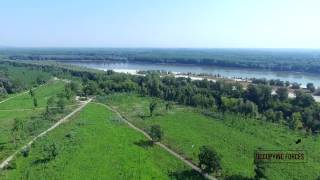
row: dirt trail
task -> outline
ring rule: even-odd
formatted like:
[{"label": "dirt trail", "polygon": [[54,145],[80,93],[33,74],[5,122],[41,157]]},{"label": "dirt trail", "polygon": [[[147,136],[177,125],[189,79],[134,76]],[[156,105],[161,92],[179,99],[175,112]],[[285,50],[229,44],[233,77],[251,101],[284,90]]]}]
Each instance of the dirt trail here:
[{"label": "dirt trail", "polygon": [[6,167],[9,163],[16,155],[18,153],[22,150],[26,148],[31,146],[37,139],[45,135],[49,132],[56,128],[57,127],[61,124],[65,122],[69,118],[84,108],[88,103],[92,101],[92,99],[88,99],[87,101],[81,102],[81,105],[76,109],[72,112],[63,118],[61,119],[48,129],[44,131],[35,137],[25,145],[16,151],[6,159],[2,162],[1,162],[0,166],[0,170]]},{"label": "dirt trail", "polygon": [[[167,147],[167,146],[160,142],[156,142],[157,146],[158,145],[169,153],[182,161],[194,170],[200,173],[208,179],[211,180],[217,180],[216,178],[208,174],[206,174],[202,173],[200,168],[189,161],[182,156],[175,152],[171,149]],[[152,140],[151,138],[146,132],[139,128],[133,125],[133,124],[126,120],[126,118],[121,115],[118,111],[105,104],[94,102],[93,103],[101,105],[105,107],[111,111],[115,113],[120,117],[122,121],[129,125],[129,127],[130,127],[137,131],[141,133],[147,138],[150,140]]]}]

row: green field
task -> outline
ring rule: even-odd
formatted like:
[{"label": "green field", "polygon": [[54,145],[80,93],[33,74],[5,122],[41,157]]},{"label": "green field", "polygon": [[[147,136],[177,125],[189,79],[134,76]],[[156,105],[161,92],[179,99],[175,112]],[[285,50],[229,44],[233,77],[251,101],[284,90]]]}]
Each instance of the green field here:
[{"label": "green field", "polygon": [[[293,131],[284,126],[252,119],[246,119],[233,115],[225,115],[222,120],[205,116],[195,109],[182,106],[176,106],[167,112],[163,103],[159,105],[155,116],[149,117],[148,109],[151,98],[142,97],[132,94],[115,94],[99,100],[112,106],[119,111],[132,122],[141,128],[147,129],[151,124],[159,124],[164,130],[164,138],[163,142],[193,161],[197,164],[197,156],[200,146],[205,145],[210,145],[214,147],[222,158],[222,165],[224,173],[228,175],[232,175],[236,174],[253,177],[254,175],[254,168],[253,161],[254,151],[260,148],[268,150],[305,150],[307,154],[307,163],[275,163],[267,165],[267,176],[271,179],[282,179],[286,176],[286,179],[314,179],[320,175],[320,144],[319,137],[306,137],[301,133]],[[296,146],[295,142],[298,138],[302,138],[302,143]]]},{"label": "green field", "polygon": [[9,79],[18,84],[25,89],[30,88],[36,85],[37,84],[37,80],[42,80],[46,81],[50,79],[51,77],[50,73],[41,71],[34,69],[22,67],[16,67],[8,65],[4,63],[0,63],[0,72],[6,72]]},{"label": "green field", "polygon": [[[47,84],[42,85],[41,87],[34,90],[36,99],[37,99],[38,103],[38,107],[45,107],[48,99],[53,96],[63,91],[65,83],[66,82],[53,80]],[[4,110],[21,109],[21,108],[25,109],[29,109],[34,107],[33,103],[33,99],[30,95],[28,91],[27,93],[21,93],[16,95],[17,97],[10,99],[10,100],[0,104],[0,110]]]},{"label": "green field", "polygon": [[[117,116],[101,105],[90,103],[83,111],[74,117],[68,122],[55,130],[35,143],[26,159],[20,155],[15,161],[17,169],[5,171],[2,175],[1,179],[105,179],[184,179],[187,177],[196,179],[201,179],[181,162],[157,146],[150,146],[146,145],[147,139],[142,135],[121,122]],[[58,148],[58,154],[55,159],[45,163],[37,161],[43,152],[43,145],[54,141]]]},{"label": "green field", "polygon": [[[32,97],[27,93],[12,94],[10,97],[14,97],[0,104],[0,160],[2,160],[15,150],[18,147],[24,143],[32,137],[38,134],[55,122],[53,121],[46,120],[41,117],[41,115],[45,110],[46,103],[49,98],[63,92],[64,88],[65,82],[58,80],[51,80],[46,84],[35,89],[34,88],[35,96],[38,101],[38,107],[34,109],[33,101]],[[13,125],[14,119],[21,119],[23,122],[23,126],[19,141],[15,145],[12,139],[11,129]],[[76,107],[67,107],[65,113],[69,112],[72,109]],[[58,119],[64,114],[57,114],[55,118]]]}]

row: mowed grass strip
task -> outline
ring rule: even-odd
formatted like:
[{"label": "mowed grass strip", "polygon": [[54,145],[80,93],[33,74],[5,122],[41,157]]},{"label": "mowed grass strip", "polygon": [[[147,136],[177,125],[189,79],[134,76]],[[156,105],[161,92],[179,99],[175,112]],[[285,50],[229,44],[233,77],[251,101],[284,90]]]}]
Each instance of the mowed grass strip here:
[{"label": "mowed grass strip", "polygon": [[[124,123],[114,114],[101,105],[91,103],[67,123],[53,131],[45,137],[36,142],[32,148],[28,157],[18,157],[15,161],[17,169],[4,171],[0,178],[7,179],[176,179],[184,179],[187,177],[195,179],[202,179],[199,175],[187,167],[180,161],[157,146],[150,146],[144,136],[129,127]],[[58,150],[58,154],[53,160],[43,163],[36,163],[43,152],[43,146],[48,143],[55,143]]]},{"label": "mowed grass strip", "polygon": [[[222,120],[205,116],[197,110],[193,108],[182,106],[175,106],[172,110],[165,111],[165,103],[160,101],[154,116],[149,118],[149,106],[151,98],[138,96],[133,94],[114,94],[100,100],[112,106],[123,114],[130,121],[144,130],[154,124],[160,125],[164,130],[164,136],[163,143],[168,145],[181,154],[190,159],[197,165],[198,160],[197,157],[199,149],[202,145],[209,145],[215,148],[221,157],[223,170],[226,174],[231,175],[236,174],[253,177],[254,175],[254,151],[260,148],[268,150],[305,150],[307,154],[307,163],[273,163],[267,165],[267,174],[270,179],[316,179],[320,174],[320,140],[318,136],[306,136],[302,133],[291,130],[284,126],[278,124],[266,122],[234,115],[225,115]],[[301,137],[303,143],[295,144],[295,141]]]}]

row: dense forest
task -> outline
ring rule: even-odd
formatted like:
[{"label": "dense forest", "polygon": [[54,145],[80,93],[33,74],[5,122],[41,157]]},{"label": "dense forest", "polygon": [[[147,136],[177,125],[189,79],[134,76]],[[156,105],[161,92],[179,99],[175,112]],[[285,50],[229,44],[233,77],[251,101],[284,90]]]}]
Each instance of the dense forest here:
[{"label": "dense forest", "polygon": [[111,48],[107,49],[83,48],[74,49],[70,48],[64,49],[58,48],[44,49],[20,49],[8,48],[0,50],[0,55],[12,60],[37,60],[76,61],[106,61],[150,63],[164,63],[185,64],[208,65],[226,67],[248,68],[257,69],[267,69],[277,71],[310,72],[308,73],[320,73],[320,50],[302,49],[121,49]]},{"label": "dense forest", "polygon": [[[145,76],[138,76],[116,73],[112,71],[102,72],[94,72],[76,69],[68,67],[56,66],[41,64],[35,64],[16,62],[12,61],[8,62],[2,61],[2,65],[8,63],[15,66],[22,66],[40,69],[44,72],[49,72],[58,77],[65,76],[71,76],[80,79],[82,84],[78,85],[83,88],[78,94],[87,96],[109,94],[115,92],[133,92],[138,93],[142,96],[149,96],[166,100],[168,103],[173,102],[185,105],[197,107],[206,115],[211,116],[216,116],[225,113],[234,113],[243,116],[249,116],[264,121],[271,121],[288,125],[291,129],[302,130],[309,134],[318,133],[320,129],[320,106],[315,101],[311,95],[299,90],[295,92],[296,98],[289,98],[287,87],[279,88],[273,96],[270,85],[263,84],[251,84],[245,90],[241,84],[222,81],[213,82],[206,80],[192,80],[188,78],[160,77],[158,73],[149,73]],[[1,86],[9,92],[7,86]]]}]

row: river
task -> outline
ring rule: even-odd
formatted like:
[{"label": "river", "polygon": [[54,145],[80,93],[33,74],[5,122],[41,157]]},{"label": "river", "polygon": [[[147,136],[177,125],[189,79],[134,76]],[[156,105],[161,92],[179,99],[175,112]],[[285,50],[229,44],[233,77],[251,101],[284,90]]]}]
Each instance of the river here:
[{"label": "river", "polygon": [[303,73],[287,72],[279,72],[264,70],[245,69],[239,68],[230,68],[224,67],[206,66],[192,65],[188,65],[178,64],[180,65],[172,64],[155,64],[133,63],[117,63],[113,62],[109,63],[99,62],[87,62],[70,62],[70,64],[91,68],[102,70],[114,70],[122,72],[134,72],[140,70],[163,70],[173,72],[179,72],[188,73],[186,72],[197,73],[219,74],[222,76],[230,78],[238,77],[245,78],[258,78],[275,79],[279,79],[284,81],[295,82],[299,83],[303,87],[305,87],[307,83],[312,82],[316,87],[320,87],[320,75],[316,74]]}]

